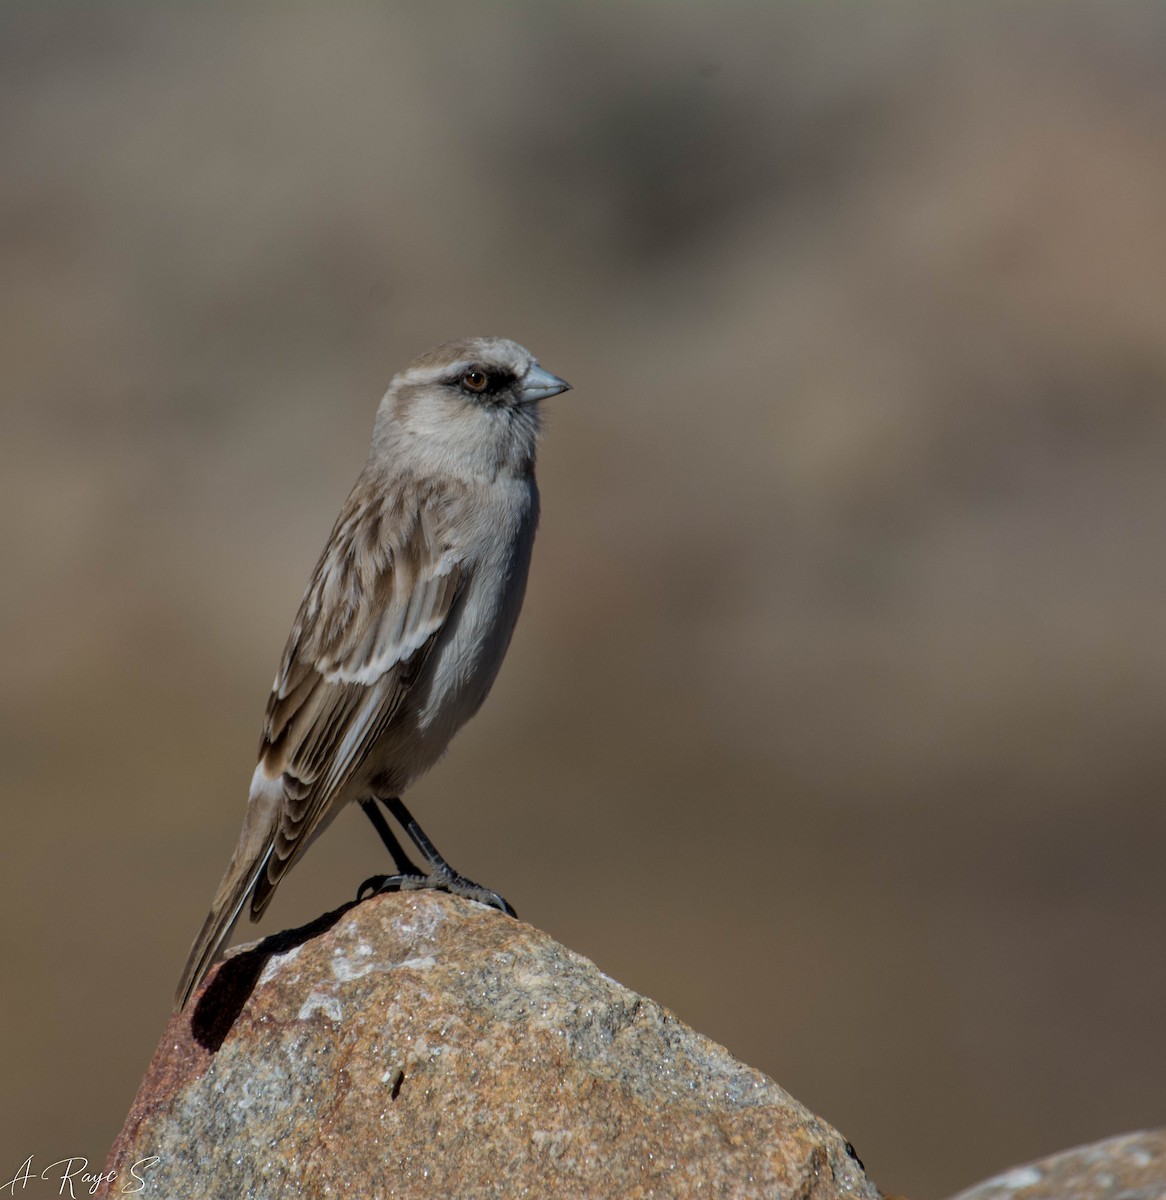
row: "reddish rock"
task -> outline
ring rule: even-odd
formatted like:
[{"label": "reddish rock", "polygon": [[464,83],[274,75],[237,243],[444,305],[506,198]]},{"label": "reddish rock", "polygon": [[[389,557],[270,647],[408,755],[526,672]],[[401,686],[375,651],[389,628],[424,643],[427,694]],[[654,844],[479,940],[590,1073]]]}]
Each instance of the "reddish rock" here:
[{"label": "reddish rock", "polygon": [[797,1197],[801,1200],[875,1200],[878,1194],[839,1134],[768,1079],[536,929],[466,901],[431,892],[381,896],[234,954],[215,973],[189,1010],[172,1018],[105,1168],[119,1173],[108,1195],[133,1182],[131,1164],[147,1182],[140,1195],[174,1197],[298,1196],[425,1197]]}]

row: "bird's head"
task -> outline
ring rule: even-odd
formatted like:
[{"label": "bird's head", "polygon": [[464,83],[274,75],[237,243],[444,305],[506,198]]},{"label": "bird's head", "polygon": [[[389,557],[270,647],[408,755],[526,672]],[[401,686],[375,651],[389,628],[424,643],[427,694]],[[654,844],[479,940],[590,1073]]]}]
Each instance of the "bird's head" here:
[{"label": "bird's head", "polygon": [[570,389],[570,384],[541,367],[532,354],[518,343],[502,338],[480,337],[447,342],[427,352],[394,377],[379,409],[373,443],[373,455],[422,454],[431,468],[447,469],[455,474],[487,475],[532,464],[539,425],[539,402]]}]

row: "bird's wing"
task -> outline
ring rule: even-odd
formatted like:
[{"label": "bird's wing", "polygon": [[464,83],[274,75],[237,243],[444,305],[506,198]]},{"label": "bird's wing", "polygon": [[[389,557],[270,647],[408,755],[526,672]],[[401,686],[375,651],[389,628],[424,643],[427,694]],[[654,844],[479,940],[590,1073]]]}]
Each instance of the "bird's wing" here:
[{"label": "bird's wing", "polygon": [[274,888],[399,710],[462,592],[469,568],[441,533],[449,497],[414,485],[384,490],[358,484],[342,511],[306,591],[284,652],[268,704],[259,755],[263,773],[283,786],[270,856],[254,887],[251,906],[253,919],[262,914]]}]

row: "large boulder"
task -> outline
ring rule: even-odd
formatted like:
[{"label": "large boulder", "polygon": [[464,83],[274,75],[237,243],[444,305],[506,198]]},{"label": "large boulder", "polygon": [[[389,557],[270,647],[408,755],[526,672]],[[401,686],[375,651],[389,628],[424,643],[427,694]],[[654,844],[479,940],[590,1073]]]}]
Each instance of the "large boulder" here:
[{"label": "large boulder", "polygon": [[105,1170],[117,1173],[108,1195],[146,1179],[143,1195],[174,1197],[300,1196],[505,1197],[796,1197],[800,1200],[876,1200],[877,1193],[845,1140],[768,1078],[535,928],[468,901],[429,892],[382,895],[230,955],[189,1007],[169,1023]]}]

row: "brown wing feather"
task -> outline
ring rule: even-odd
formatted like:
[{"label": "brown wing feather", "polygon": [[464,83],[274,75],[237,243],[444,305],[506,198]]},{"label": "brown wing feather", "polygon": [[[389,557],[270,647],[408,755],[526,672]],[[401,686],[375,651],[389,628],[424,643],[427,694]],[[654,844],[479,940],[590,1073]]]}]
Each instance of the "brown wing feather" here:
[{"label": "brown wing feather", "polygon": [[260,760],[268,777],[282,779],[283,794],[272,851],[252,893],[252,918],[260,916],[279,880],[309,841],[320,821],[399,711],[414,677],[433,647],[465,583],[464,565],[458,562],[436,528],[435,512],[442,507],[438,496],[424,494],[420,507],[406,512],[402,496],[418,492],[405,487],[387,496],[358,485],[348,500],[304,596],[269,699],[260,746]]}]

